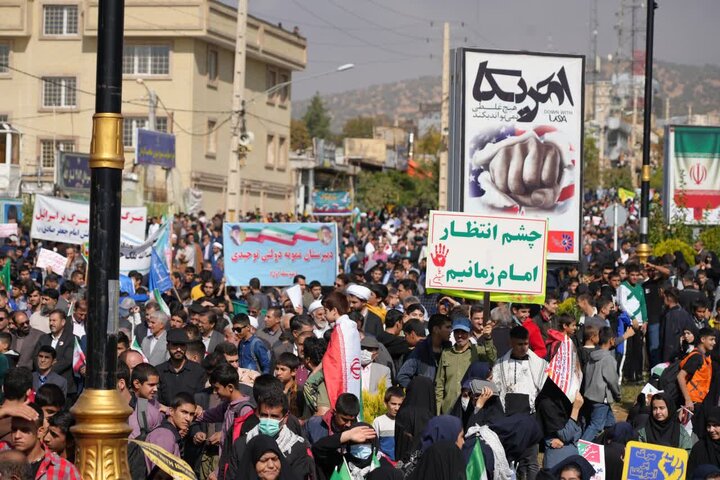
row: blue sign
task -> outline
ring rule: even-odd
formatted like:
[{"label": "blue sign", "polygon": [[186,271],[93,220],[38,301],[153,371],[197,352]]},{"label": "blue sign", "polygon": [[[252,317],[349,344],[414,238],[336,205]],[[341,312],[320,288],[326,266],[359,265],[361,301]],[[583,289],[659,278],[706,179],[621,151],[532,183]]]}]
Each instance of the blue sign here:
[{"label": "blue sign", "polygon": [[154,165],[169,169],[175,167],[175,135],[166,133],[142,129],[137,129],[136,154],[135,164]]},{"label": "blue sign", "polygon": [[326,215],[331,215],[335,216],[348,215],[352,214],[352,199],[350,193],[346,191],[329,191],[324,190],[313,192],[313,215],[319,216]]},{"label": "blue sign", "polygon": [[332,285],[337,274],[338,250],[337,228],[335,223],[224,223],[223,228],[224,250],[224,263],[227,285],[232,286],[247,286],[252,277],[257,277],[262,285],[275,286],[291,285],[295,276],[302,273],[309,281],[316,280],[325,285]]},{"label": "blue sign", "polygon": [[687,450],[662,446],[654,444],[632,441],[627,443],[625,453],[623,474],[622,478],[628,480],[645,480],[649,479],[664,480],[681,480],[686,479],[688,459]]},{"label": "blue sign", "polygon": [[23,203],[13,200],[2,200],[0,203],[0,223],[21,223],[23,218],[22,211]]},{"label": "blue sign", "polygon": [[57,184],[61,190],[89,193],[91,182],[91,171],[89,165],[89,154],[61,152],[60,155],[57,173]]}]

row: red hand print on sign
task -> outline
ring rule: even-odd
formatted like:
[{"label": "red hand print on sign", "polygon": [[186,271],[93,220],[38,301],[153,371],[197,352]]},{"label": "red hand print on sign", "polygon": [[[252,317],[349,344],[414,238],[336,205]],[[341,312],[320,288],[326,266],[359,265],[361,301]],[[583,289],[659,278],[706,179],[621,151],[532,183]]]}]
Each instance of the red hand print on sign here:
[{"label": "red hand print on sign", "polygon": [[449,251],[443,244],[436,245],[434,254],[431,253],[431,258],[433,262],[436,267],[444,267]]}]

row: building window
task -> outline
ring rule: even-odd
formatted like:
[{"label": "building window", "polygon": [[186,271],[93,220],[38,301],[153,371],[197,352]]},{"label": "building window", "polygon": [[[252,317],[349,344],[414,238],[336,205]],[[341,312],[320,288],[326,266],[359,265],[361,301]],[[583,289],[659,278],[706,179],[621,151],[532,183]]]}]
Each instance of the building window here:
[{"label": "building window", "polygon": [[218,51],[213,49],[208,49],[207,62],[207,69],[208,81],[213,83],[217,81],[218,75]]},{"label": "building window", "polygon": [[271,168],[275,166],[276,162],[276,144],[274,135],[267,135],[266,166]]},{"label": "building window", "polygon": [[207,125],[207,131],[208,133],[206,143],[206,155],[215,157],[217,150],[217,120],[208,120]]},{"label": "building window", "polygon": [[278,156],[278,168],[282,170],[286,169],[288,162],[289,151],[288,146],[287,137],[279,137]]},{"label": "building window", "polygon": [[10,71],[8,67],[10,63],[10,47],[8,44],[0,43],[0,74],[9,74]]},{"label": "building window", "polygon": [[290,79],[290,75],[288,71],[284,70],[279,70],[273,67],[267,67],[266,74],[266,90],[273,89],[268,95],[267,102],[271,104],[277,103],[281,105],[286,104],[289,97],[289,84],[278,89],[278,85],[288,83]]},{"label": "building window", "polygon": [[41,150],[40,155],[42,168],[54,169],[55,165],[56,151],[71,152],[75,151],[75,142],[71,140],[62,140],[58,141],[52,140],[41,140],[40,144]]},{"label": "building window", "polygon": [[281,72],[279,76],[279,83],[286,84],[278,91],[279,99],[280,104],[283,105],[287,104],[289,96],[289,89],[290,87],[289,82],[290,77],[289,73]]},{"label": "building window", "polygon": [[150,76],[155,75],[169,75],[169,65],[170,47],[167,45],[125,45],[123,57],[123,74],[128,75],[146,75]]},{"label": "building window", "polygon": [[43,77],[43,100],[42,105],[46,108],[58,107],[69,108],[76,107],[76,77]]},{"label": "building window", "polygon": [[[137,129],[143,129],[148,127],[148,117],[125,117],[123,124],[123,143],[124,147],[130,149],[135,147],[135,133]],[[156,117],[156,131],[167,132],[168,125],[168,121],[167,117]]]},{"label": "building window", "polygon": [[43,31],[44,35],[53,36],[74,35],[78,34],[78,5],[44,5],[44,26]]},{"label": "building window", "polygon": [[0,123],[8,123],[9,119],[9,116],[6,114],[0,114]]}]

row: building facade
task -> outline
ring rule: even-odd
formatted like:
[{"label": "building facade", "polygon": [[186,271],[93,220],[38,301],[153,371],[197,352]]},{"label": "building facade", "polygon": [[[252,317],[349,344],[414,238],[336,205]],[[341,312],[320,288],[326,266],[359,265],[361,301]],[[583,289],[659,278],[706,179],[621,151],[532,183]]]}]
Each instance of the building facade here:
[{"label": "building facade", "polygon": [[[254,100],[246,106],[246,126],[255,136],[241,164],[239,185],[227,185],[237,10],[215,0],[186,0],[150,1],[126,0],[123,69],[123,113],[125,120],[123,139],[126,150],[126,187],[136,180],[144,192],[144,200],[170,204],[178,211],[187,208],[189,197],[209,214],[224,210],[227,189],[240,190],[241,210],[292,211],[295,199],[295,178],[288,161],[290,138],[290,87],[284,88],[269,96],[262,93],[277,84],[291,81],[292,73],[304,69],[307,59],[306,40],[299,35],[251,16],[247,16],[245,98]],[[53,184],[58,151],[89,152],[95,87],[98,0],[0,0],[0,118],[23,133],[21,161],[24,184]],[[168,171],[134,165],[134,133],[137,128],[147,128],[152,95],[156,98],[155,128],[176,135],[176,167]]]}]

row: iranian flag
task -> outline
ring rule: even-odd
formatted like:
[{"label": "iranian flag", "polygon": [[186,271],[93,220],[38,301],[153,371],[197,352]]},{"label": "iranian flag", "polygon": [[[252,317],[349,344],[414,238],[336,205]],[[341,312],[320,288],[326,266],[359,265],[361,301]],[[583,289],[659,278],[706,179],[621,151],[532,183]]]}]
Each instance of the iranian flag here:
[{"label": "iranian flag", "polygon": [[547,370],[548,377],[564,392],[570,402],[574,401],[582,382],[582,372],[575,347],[572,341],[569,337],[565,336],[559,344],[556,352],[548,365]]},{"label": "iranian flag", "polygon": [[86,363],[86,357],[80,346],[78,338],[74,336],[73,359],[72,368],[75,376],[80,376],[80,371]]},{"label": "iranian flag", "polygon": [[141,354],[144,363],[148,363],[148,359],[147,358],[143,352],[140,345],[135,337],[130,347],[130,350],[133,350]]},{"label": "iranian flag", "polygon": [[348,315],[343,315],[337,321],[331,335],[330,341],[322,362],[325,383],[330,403],[333,408],[339,395],[346,392],[354,394],[362,404],[361,383],[361,376],[362,368],[360,362],[360,336],[355,322],[349,319]]},{"label": "iranian flag", "polygon": [[468,479],[488,480],[486,465],[485,465],[484,458],[479,440],[476,440],[476,442],[470,457],[466,469],[466,475]]}]

